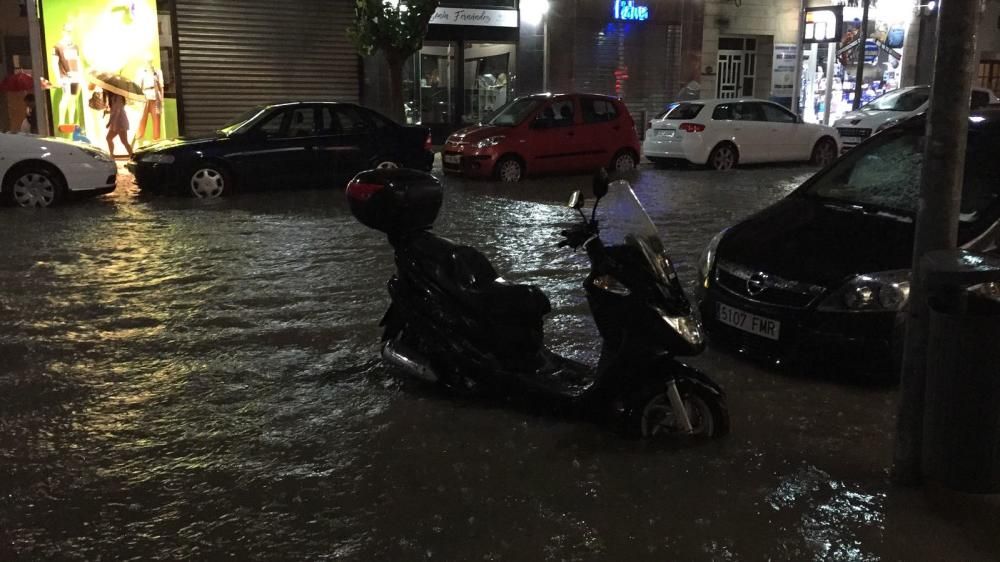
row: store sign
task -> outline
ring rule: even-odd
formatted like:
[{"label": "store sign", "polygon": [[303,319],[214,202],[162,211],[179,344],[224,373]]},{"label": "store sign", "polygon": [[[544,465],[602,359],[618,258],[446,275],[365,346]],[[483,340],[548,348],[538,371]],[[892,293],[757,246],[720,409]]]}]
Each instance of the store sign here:
[{"label": "store sign", "polygon": [[796,69],[798,58],[798,46],[795,44],[774,44],[773,54],[771,96],[781,98],[792,98],[794,91],[794,85]]},{"label": "store sign", "polygon": [[649,19],[650,15],[648,6],[636,5],[634,0],[614,0],[614,19],[624,21],[645,21]]},{"label": "store sign", "polygon": [[805,14],[805,24],[803,30],[803,43],[825,43],[839,41],[842,33],[843,17],[843,6],[836,7],[808,8]]},{"label": "store sign", "polygon": [[453,7],[439,7],[431,17],[430,24],[445,25],[456,25],[498,27],[518,27],[518,10],[484,9],[473,9]]}]

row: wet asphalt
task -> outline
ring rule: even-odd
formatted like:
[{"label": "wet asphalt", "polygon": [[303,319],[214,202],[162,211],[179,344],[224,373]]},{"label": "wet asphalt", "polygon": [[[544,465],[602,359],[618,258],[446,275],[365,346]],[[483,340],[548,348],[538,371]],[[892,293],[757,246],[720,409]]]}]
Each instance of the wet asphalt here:
[{"label": "wet asphalt", "polygon": [[[215,201],[142,196],[124,176],[116,193],[50,210],[0,210],[0,560],[495,560],[528,561],[705,560],[1000,560],[997,512],[893,487],[888,478],[897,395],[896,388],[772,370],[713,349],[690,361],[721,383],[729,394],[733,433],[722,440],[690,448],[670,448],[627,440],[607,428],[493,402],[453,398],[391,377],[378,360],[379,319],[389,301],[384,285],[394,266],[383,236],[356,223],[337,189],[256,193]],[[595,362],[599,342],[580,287],[587,266],[585,256],[555,247],[558,232],[574,218],[563,202],[588,176],[531,179],[513,187],[447,178],[438,233],[480,248],[508,280],[541,285],[554,304],[545,326],[550,347],[584,361]],[[816,170],[806,166],[744,168],[730,173],[643,168],[635,180],[636,193],[654,220],[688,287],[701,249],[717,231],[779,199]]]}]

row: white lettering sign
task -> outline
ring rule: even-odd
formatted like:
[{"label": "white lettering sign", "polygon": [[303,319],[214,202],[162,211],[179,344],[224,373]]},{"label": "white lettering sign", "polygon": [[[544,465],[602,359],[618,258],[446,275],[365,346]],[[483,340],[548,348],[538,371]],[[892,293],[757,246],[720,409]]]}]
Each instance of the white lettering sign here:
[{"label": "white lettering sign", "polygon": [[451,7],[438,7],[431,18],[430,23],[441,25],[459,25],[501,27],[518,27],[518,10],[480,9],[459,8]]}]

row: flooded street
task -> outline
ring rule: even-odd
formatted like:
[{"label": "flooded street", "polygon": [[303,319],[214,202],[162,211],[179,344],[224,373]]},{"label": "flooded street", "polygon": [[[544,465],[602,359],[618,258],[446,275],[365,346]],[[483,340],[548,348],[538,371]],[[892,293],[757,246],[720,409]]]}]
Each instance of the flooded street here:
[{"label": "flooded street", "polygon": [[[713,349],[691,360],[728,390],[732,435],[700,447],[673,450],[624,439],[609,429],[489,402],[457,399],[391,378],[378,361],[379,321],[389,301],[384,285],[393,270],[392,253],[383,236],[356,223],[339,190],[256,193],[210,202],[174,197],[143,198],[129,184],[110,195],[49,210],[0,209],[0,560],[442,560],[446,561],[767,560],[999,560],[998,520],[960,516],[930,506],[922,493],[893,488],[888,480],[897,390],[766,370]],[[435,231],[484,251],[508,280],[541,285],[553,303],[545,337],[554,350],[595,363],[599,342],[580,285],[587,269],[586,256],[556,247],[559,231],[575,217],[563,204],[574,188],[589,194],[589,177],[531,179],[514,187],[445,178],[445,205]],[[677,262],[679,276],[691,287],[699,254],[715,232],[782,197],[815,170],[807,167],[768,167],[725,172],[643,169],[634,186]]]}]

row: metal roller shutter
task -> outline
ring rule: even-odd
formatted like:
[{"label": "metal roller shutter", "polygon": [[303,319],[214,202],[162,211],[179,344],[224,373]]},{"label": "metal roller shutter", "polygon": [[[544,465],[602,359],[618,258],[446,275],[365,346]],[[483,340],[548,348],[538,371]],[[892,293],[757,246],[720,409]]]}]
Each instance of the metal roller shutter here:
[{"label": "metal roller shutter", "polygon": [[234,116],[256,104],[293,100],[324,100],[357,102],[359,97],[359,58],[344,32],[354,18],[353,3],[342,0],[296,0],[292,2],[276,2],[272,0],[175,0],[178,63],[184,132],[188,135],[212,131]]}]

